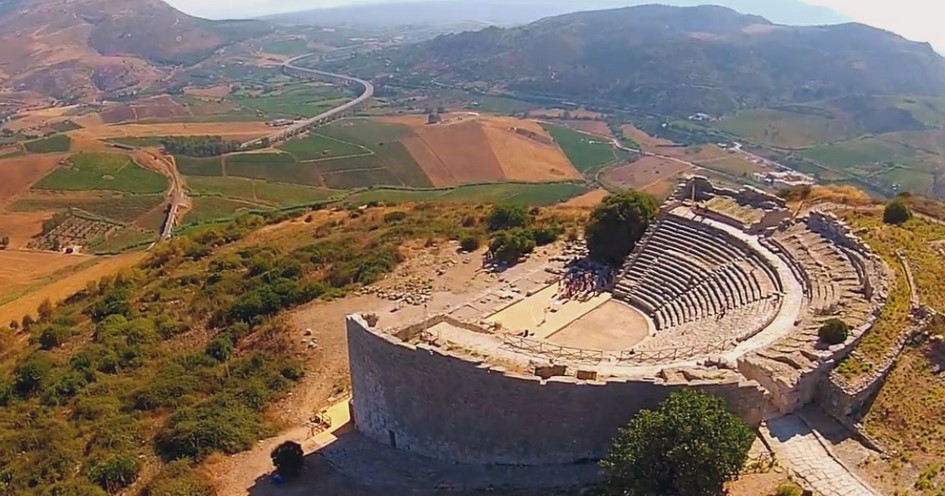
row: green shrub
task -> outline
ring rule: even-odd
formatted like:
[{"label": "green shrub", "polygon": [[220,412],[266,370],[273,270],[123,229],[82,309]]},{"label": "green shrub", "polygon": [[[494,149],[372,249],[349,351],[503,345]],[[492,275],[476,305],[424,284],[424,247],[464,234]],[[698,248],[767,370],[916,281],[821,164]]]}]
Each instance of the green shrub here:
[{"label": "green shrub", "polygon": [[407,216],[406,212],[400,211],[396,211],[394,212],[390,212],[384,215],[383,218],[384,223],[389,224],[397,222],[404,220]]},{"label": "green shrub", "polygon": [[794,484],[789,483],[785,483],[778,486],[775,494],[777,496],[802,496],[803,492],[802,488]]},{"label": "green shrub", "polygon": [[487,217],[487,223],[490,231],[497,231],[515,228],[523,228],[527,225],[529,218],[527,210],[521,206],[509,206],[502,205],[494,207]]},{"label": "green shrub", "polygon": [[41,388],[53,367],[53,364],[47,356],[42,354],[35,354],[29,359],[16,369],[14,380],[14,389],[22,396],[27,396],[35,392]]},{"label": "green shrub", "polygon": [[206,354],[213,358],[219,362],[226,362],[234,352],[234,343],[232,337],[228,334],[224,334],[217,337],[209,343],[206,349]]},{"label": "green shrub", "polygon": [[818,331],[819,338],[822,342],[831,346],[841,344],[845,342],[849,335],[849,325],[843,321],[838,319],[830,319],[825,322]]},{"label": "green shrub", "polygon": [[249,449],[261,433],[262,427],[255,413],[241,404],[234,402],[212,402],[176,412],[155,438],[156,449],[165,460],[188,458],[199,461],[216,452],[231,454]]},{"label": "green shrub", "polygon": [[471,236],[465,236],[460,242],[460,248],[467,252],[473,252],[479,249],[481,244],[478,238]]},{"label": "green shrub", "polygon": [[102,462],[94,464],[89,473],[89,479],[100,487],[111,493],[117,492],[118,490],[126,487],[133,483],[137,477],[140,468],[140,464],[137,458],[134,454],[120,454],[110,456]]},{"label": "green shrub", "polygon": [[884,210],[883,221],[888,224],[900,225],[908,221],[912,218],[912,213],[908,206],[903,199],[899,198],[887,204]]},{"label": "green shrub", "polygon": [[187,460],[179,460],[166,465],[144,490],[144,496],[214,496],[216,493],[211,483],[195,471]]},{"label": "green shrub", "polygon": [[302,470],[304,466],[304,453],[302,447],[298,443],[290,441],[286,441],[275,448],[271,453],[271,457],[273,464],[280,475],[287,479],[294,479],[301,475]]},{"label": "green shrub", "polygon": [[497,232],[490,244],[490,250],[495,260],[504,263],[511,264],[515,264],[524,256],[531,253],[535,249],[536,245],[532,232],[521,228],[510,229]]}]

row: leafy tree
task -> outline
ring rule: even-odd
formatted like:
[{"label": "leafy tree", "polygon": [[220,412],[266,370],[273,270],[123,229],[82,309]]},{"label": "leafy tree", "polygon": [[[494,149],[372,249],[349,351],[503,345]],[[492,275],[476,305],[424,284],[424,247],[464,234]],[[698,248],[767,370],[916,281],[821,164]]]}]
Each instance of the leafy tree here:
[{"label": "leafy tree", "polygon": [[834,318],[826,321],[821,327],[818,332],[819,339],[823,342],[831,346],[845,342],[849,335],[849,325],[845,322],[839,319]]},{"label": "leafy tree", "polygon": [[301,475],[302,470],[304,467],[304,453],[302,448],[298,443],[291,441],[286,441],[275,448],[271,453],[271,458],[278,473],[283,477],[287,479],[294,479]]},{"label": "leafy tree", "polygon": [[669,494],[681,496],[714,496],[723,494],[723,484],[737,475],[747,459],[747,455],[755,436],[750,428],[727,410],[723,401],[716,397],[689,389],[670,394],[655,410],[641,410],[616,436],[608,456],[601,463],[607,488],[612,494],[642,496]]},{"label": "leafy tree", "polygon": [[527,211],[524,207],[520,206],[499,205],[494,207],[487,217],[487,223],[490,231],[494,231],[505,230],[515,228],[523,228],[527,225],[529,217]]},{"label": "leafy tree", "polygon": [[659,208],[657,200],[650,195],[640,192],[629,192],[606,197],[603,202],[594,209],[585,230],[587,242],[591,257],[613,265],[618,265],[635,247],[649,225],[655,218]]},{"label": "leafy tree", "polygon": [[55,484],[43,493],[44,496],[107,496],[108,494],[101,488],[86,481],[78,481],[63,482]]},{"label": "leafy tree", "polygon": [[35,324],[35,320],[31,315],[27,314],[22,318],[22,322],[20,327],[25,331],[29,331],[31,327]]},{"label": "leafy tree", "polygon": [[906,222],[912,218],[912,213],[905,201],[901,198],[897,198],[885,206],[883,218],[884,222],[888,224],[900,225]]}]

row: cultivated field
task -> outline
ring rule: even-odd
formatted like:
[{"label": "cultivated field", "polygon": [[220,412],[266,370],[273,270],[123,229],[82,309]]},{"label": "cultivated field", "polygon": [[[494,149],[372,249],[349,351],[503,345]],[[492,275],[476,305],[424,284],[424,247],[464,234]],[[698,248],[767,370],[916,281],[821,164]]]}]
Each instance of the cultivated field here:
[{"label": "cultivated field", "polygon": [[23,145],[26,151],[30,153],[48,153],[65,152],[69,151],[71,144],[71,139],[67,136],[63,134],[56,134],[51,136],[37,140],[24,143]]},{"label": "cultivated field", "polygon": [[35,183],[51,172],[67,156],[60,154],[55,155],[31,156],[0,160],[0,205],[10,202],[14,197],[27,191]]},{"label": "cultivated field", "polygon": [[617,188],[640,190],[646,191],[659,197],[663,197],[671,193],[683,173],[693,172],[693,167],[671,160],[647,156],[632,163],[607,170],[602,174],[601,179],[606,183]]},{"label": "cultivated field", "polygon": [[564,152],[574,167],[586,175],[591,176],[605,166],[628,159],[629,155],[615,149],[608,138],[589,134],[553,124],[544,124],[545,128]]},{"label": "cultivated field", "polygon": [[285,152],[291,154],[297,161],[314,161],[345,157],[372,155],[374,152],[366,147],[323,135],[314,132],[301,139],[294,139],[283,144],[279,148]]},{"label": "cultivated field", "polygon": [[70,208],[77,208],[98,216],[125,223],[130,223],[162,204],[164,200],[163,194],[141,195],[126,195],[114,193],[77,192],[73,193],[45,192],[35,192],[17,200],[8,206],[7,210],[13,212],[49,212],[64,211]]},{"label": "cultivated field", "polygon": [[80,191],[97,190],[106,190],[137,194],[152,194],[164,192],[167,187],[167,179],[163,176],[139,166],[126,155],[116,154],[81,153],[70,156],[65,166],[61,166],[37,183],[33,188],[45,190]]},{"label": "cultivated field", "polygon": [[[14,250],[0,250],[0,301],[22,292],[32,284],[42,280],[57,272],[90,261],[92,257],[85,255],[67,255],[58,253]],[[10,320],[3,320],[4,325]]]},{"label": "cultivated field", "polygon": [[288,184],[233,177],[189,177],[187,181],[190,196],[216,196],[274,207],[311,203],[325,200],[343,192]]},{"label": "cultivated field", "polygon": [[717,121],[716,126],[723,131],[746,138],[756,143],[783,148],[803,148],[832,141],[847,139],[856,133],[855,123],[847,116],[841,113],[807,113],[768,109],[750,109],[739,112],[736,116]]},{"label": "cultivated field", "polygon": [[170,97],[165,95],[136,101],[130,104],[111,106],[100,112],[102,122],[109,124],[148,120],[172,120],[192,116],[191,112],[184,106],[176,102]]},{"label": "cultivated field", "polygon": [[563,202],[586,193],[586,185],[574,183],[551,183],[539,184],[501,183],[494,184],[463,186],[441,190],[391,190],[379,189],[355,194],[345,200],[347,204],[362,205],[373,201],[390,203],[431,201],[465,203],[487,203],[533,205],[551,205]]},{"label": "cultivated field", "polygon": [[235,140],[251,139],[266,135],[272,132],[272,128],[261,122],[208,122],[204,123],[153,123],[147,124],[137,123],[118,126],[93,126],[70,132],[68,135],[76,139],[107,140],[114,138],[131,138],[155,136],[196,136],[200,135],[217,136]]},{"label": "cultivated field", "polygon": [[[105,276],[136,264],[147,255],[143,252],[135,252],[113,257],[103,258],[95,257],[87,263],[95,266],[86,267],[85,264],[75,265],[71,268],[78,269],[73,273],[48,274],[46,278],[34,279],[25,287],[15,293],[4,291],[0,296],[2,301],[12,296],[17,297],[12,301],[0,304],[0,322],[9,322],[15,319],[20,320],[25,314],[30,314],[35,317],[37,308],[44,300],[48,299],[54,302],[60,301],[83,289],[89,281],[96,281]],[[59,257],[68,258],[73,255],[54,255]]]}]

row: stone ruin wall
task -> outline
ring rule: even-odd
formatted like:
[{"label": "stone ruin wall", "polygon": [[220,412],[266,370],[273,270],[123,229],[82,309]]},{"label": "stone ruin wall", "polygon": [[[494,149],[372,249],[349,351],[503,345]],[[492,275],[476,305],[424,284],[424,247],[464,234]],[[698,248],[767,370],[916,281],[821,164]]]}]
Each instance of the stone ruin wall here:
[{"label": "stone ruin wall", "polygon": [[726,196],[735,199],[739,204],[748,205],[754,208],[767,210],[773,208],[782,209],[786,207],[786,201],[777,196],[751,186],[743,186],[740,190],[718,187],[714,185],[707,177],[695,175],[677,187],[674,196],[677,200],[684,201],[695,199],[697,201],[705,201],[717,196]]},{"label": "stone ruin wall", "polygon": [[346,320],[353,395],[353,417],[358,431],[373,440],[421,455],[456,462],[482,464],[560,465],[603,458],[619,427],[625,425],[639,410],[654,407],[671,392],[685,388],[694,388],[722,397],[736,414],[753,425],[760,423],[771,410],[768,393],[756,383],[730,371],[713,371],[707,376],[682,372],[664,375],[660,378],[612,379],[601,382],[580,380],[574,377],[553,377],[548,379],[511,373],[505,369],[425,344],[412,345],[395,336],[370,328],[360,316],[351,316]]}]

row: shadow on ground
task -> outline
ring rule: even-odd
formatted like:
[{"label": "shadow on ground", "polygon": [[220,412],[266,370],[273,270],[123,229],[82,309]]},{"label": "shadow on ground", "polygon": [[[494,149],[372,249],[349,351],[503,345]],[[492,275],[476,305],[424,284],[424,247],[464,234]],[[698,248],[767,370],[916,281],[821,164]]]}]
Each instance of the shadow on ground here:
[{"label": "shadow on ground", "polygon": [[259,477],[248,491],[251,496],[298,496],[321,495],[344,496],[431,496],[447,494],[458,496],[499,495],[544,496],[563,496],[577,494],[579,485],[596,481],[598,472],[595,463],[585,463],[567,466],[543,467],[469,465],[444,462],[406,453],[372,441],[359,434],[349,423],[336,430],[337,439],[310,452],[305,458],[306,468],[301,478],[279,484],[273,483],[271,473]]}]

